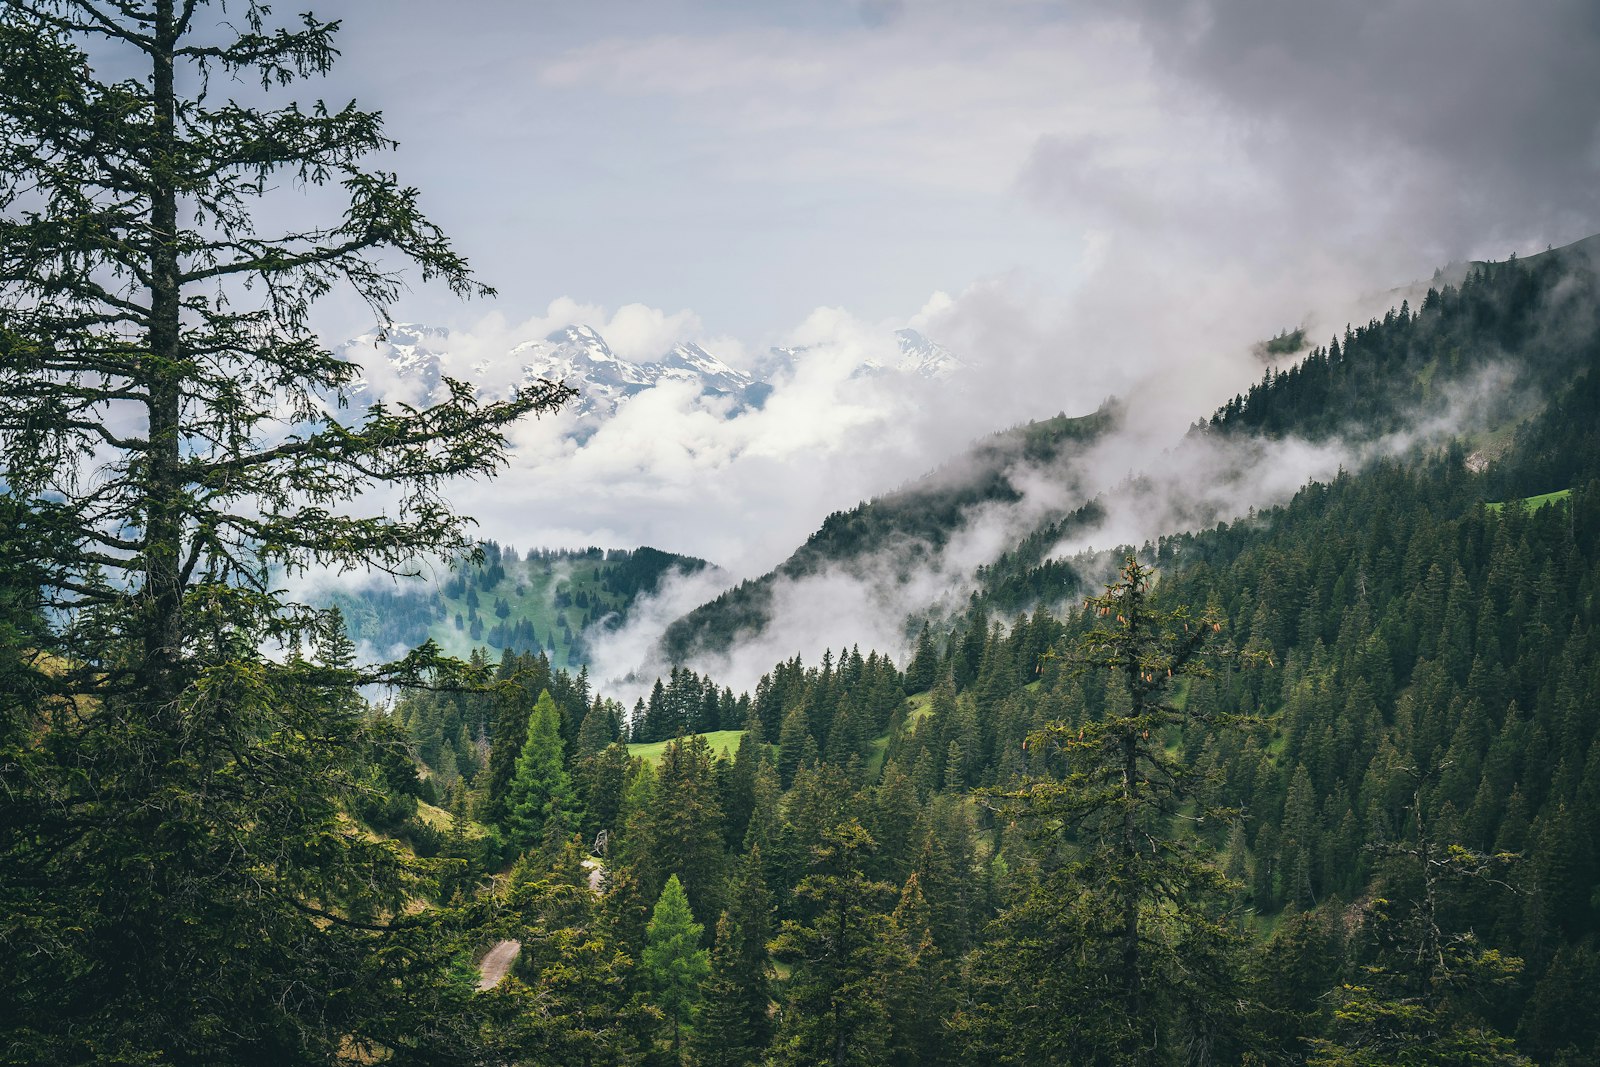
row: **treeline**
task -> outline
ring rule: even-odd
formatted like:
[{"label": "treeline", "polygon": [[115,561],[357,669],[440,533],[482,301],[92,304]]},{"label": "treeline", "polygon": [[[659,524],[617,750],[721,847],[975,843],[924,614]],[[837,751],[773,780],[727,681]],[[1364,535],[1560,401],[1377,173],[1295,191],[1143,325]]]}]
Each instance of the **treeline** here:
[{"label": "treeline", "polygon": [[433,640],[464,655],[471,646],[520,653],[542,653],[561,666],[576,669],[585,664],[589,655],[584,636],[592,627],[620,627],[635,599],[655,592],[668,572],[695,573],[708,565],[704,561],[644,547],[632,550],[590,548],[579,550],[533,549],[520,554],[516,548],[487,541],[480,543],[481,560],[458,559],[444,578],[431,586],[426,583],[329,593],[322,599],[341,611],[349,637],[382,655]]},{"label": "treeline", "polygon": [[1228,431],[1274,436],[1289,433],[1318,440],[1332,435],[1370,437],[1407,430],[1424,414],[1446,414],[1451,387],[1474,386],[1475,375],[1498,366],[1513,380],[1494,384],[1488,397],[1455,397],[1484,403],[1489,424],[1504,424],[1563,391],[1574,375],[1589,368],[1600,332],[1596,263],[1586,243],[1516,262],[1476,264],[1458,287],[1430,288],[1416,314],[1407,303],[1316,348],[1301,362],[1283,371],[1266,370],[1261,381],[1225,404],[1210,418],[1210,426]]}]

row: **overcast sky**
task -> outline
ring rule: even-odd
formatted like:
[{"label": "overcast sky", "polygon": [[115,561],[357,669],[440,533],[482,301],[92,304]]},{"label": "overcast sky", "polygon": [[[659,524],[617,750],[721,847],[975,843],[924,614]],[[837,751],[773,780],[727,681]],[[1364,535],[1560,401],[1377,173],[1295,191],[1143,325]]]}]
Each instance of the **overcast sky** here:
[{"label": "overcast sky", "polygon": [[[757,341],[791,328],[816,306],[839,305],[871,319],[912,314],[935,289],[956,292],[981,279],[1025,269],[1048,285],[1072,285],[1100,240],[1156,241],[1179,226],[1223,260],[1239,257],[1280,270],[1313,246],[1394,271],[1422,271],[1451,256],[1496,254],[1586,235],[1600,203],[1600,4],[1447,0],[1290,5],[1266,0],[1183,4],[775,0],[756,3],[342,0],[344,57],[331,87],[383,110],[403,149],[396,163],[515,313],[533,313],[560,295],[591,303],[695,310],[707,329]],[[434,318],[462,311],[416,300]]]},{"label": "overcast sky", "polygon": [[[500,297],[463,306],[426,289],[406,297],[395,317],[452,326],[484,345],[567,319],[586,318],[626,349],[699,339],[735,363],[774,344],[804,340],[858,348],[891,327],[914,323],[982,369],[953,397],[907,402],[820,380],[766,420],[729,431],[691,397],[666,397],[581,454],[536,430],[517,479],[461,498],[493,535],[522,542],[650,543],[709,556],[750,574],[780,559],[826,513],[920,473],[971,437],[1029,417],[1088,410],[1112,391],[1181,426],[1260,375],[1247,345],[1288,325],[1339,330],[1357,302],[1458,259],[1524,253],[1600,231],[1600,3],[1405,0],[1310,4],[1256,0],[1162,3],[895,0],[738,3],[346,0],[323,7],[344,19],[343,59],[322,92],[383,110],[401,148],[392,162]],[[332,343],[370,324],[335,300],[320,320]]]}]

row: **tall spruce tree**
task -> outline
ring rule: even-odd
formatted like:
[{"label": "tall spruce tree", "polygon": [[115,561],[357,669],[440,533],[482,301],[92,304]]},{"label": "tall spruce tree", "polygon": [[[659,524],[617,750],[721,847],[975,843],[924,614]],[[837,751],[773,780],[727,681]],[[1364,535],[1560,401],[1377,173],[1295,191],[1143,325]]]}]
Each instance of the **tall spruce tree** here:
[{"label": "tall spruce tree", "polygon": [[[462,549],[465,525],[440,495],[451,477],[491,474],[503,461],[503,429],[521,416],[553,409],[570,393],[547,383],[490,405],[450,382],[443,401],[422,411],[381,406],[339,422],[361,368],[325,350],[308,323],[316,299],[346,286],[384,321],[406,261],[463,296],[487,291],[418,207],[418,193],[365,160],[391,146],[376,112],[280,99],[300,79],[326,73],[336,56],[336,24],[306,14],[280,26],[263,3],[209,4],[202,0],[7,0],[0,8],[0,464],[8,503],[1,535],[37,609],[10,669],[28,700],[7,703],[6,818],[0,821],[0,995],[8,1002],[0,1045],[30,1061],[323,1062],[344,1054],[401,1058],[442,1033],[401,1004],[433,986],[414,954],[415,981],[393,982],[424,921],[396,919],[418,886],[400,850],[351,831],[347,824],[371,747],[400,742],[346,698],[360,682],[413,680],[439,660],[426,651],[385,667],[360,670],[336,656],[338,619],[291,602],[272,586],[275,573],[316,566],[405,570],[416,558]],[[334,218],[269,233],[257,223],[261,199],[292,185],[331,187],[344,203]],[[364,514],[357,497],[381,487],[389,510]],[[260,84],[231,99],[233,79]]]},{"label": "tall spruce tree", "polygon": [[760,1060],[772,1035],[770,960],[768,948],[772,919],[772,898],[763,878],[760,846],[754,844],[729,889],[729,905],[718,920],[701,1018],[691,1046],[694,1061],[702,1067],[745,1067]]},{"label": "tall spruce tree", "polygon": [[865,869],[874,843],[868,833],[852,819],[825,830],[810,857],[809,871],[794,891],[804,914],[801,919],[785,921],[771,948],[776,958],[793,966],[771,1062],[786,1066],[829,1064],[835,1067],[865,1067],[885,1063],[889,1030],[886,1012],[886,983],[898,964],[892,924],[884,909],[894,887],[869,879]]},{"label": "tall spruce tree", "polygon": [[1227,918],[1228,884],[1215,863],[1174,830],[1170,821],[1195,794],[1195,775],[1167,745],[1171,732],[1185,728],[1193,734],[1243,725],[1239,717],[1172,700],[1173,682],[1212,674],[1202,654],[1219,621],[1192,617],[1186,608],[1161,610],[1150,602],[1151,571],[1129,556],[1118,581],[1085,603],[1093,624],[1065,654],[1076,671],[1111,674],[1115,694],[1102,716],[1077,724],[1055,722],[1030,738],[1030,745],[1058,748],[1068,768],[1064,777],[1036,780],[1008,797],[1049,844],[1065,844],[1066,861],[1042,871],[1032,891],[1003,915],[978,970],[996,964],[1002,973],[997,1044],[1026,1063],[1161,1064],[1180,1054],[1219,1056],[1242,1031],[1237,929]]},{"label": "tall spruce tree", "polygon": [[549,691],[544,690],[528,718],[527,731],[509,789],[506,837],[515,848],[526,851],[547,839],[559,838],[563,841],[578,824],[570,778],[565,767],[559,724],[560,713]]}]

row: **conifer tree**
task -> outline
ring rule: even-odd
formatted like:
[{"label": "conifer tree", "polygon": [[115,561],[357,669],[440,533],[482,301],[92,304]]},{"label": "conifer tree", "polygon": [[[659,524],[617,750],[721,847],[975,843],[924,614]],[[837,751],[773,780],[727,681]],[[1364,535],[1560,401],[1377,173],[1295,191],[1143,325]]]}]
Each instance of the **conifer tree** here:
[{"label": "conifer tree", "polygon": [[745,1010],[744,991],[739,970],[744,938],[725,910],[718,921],[710,957],[700,1021],[690,1041],[692,1060],[698,1067],[746,1067],[757,1062],[763,1050],[751,1032],[749,1013]]},{"label": "conifer tree", "polygon": [[646,932],[646,943],[639,960],[654,1003],[671,1025],[671,1047],[675,1061],[681,1052],[683,1033],[691,1024],[701,997],[701,984],[709,971],[708,953],[700,944],[704,926],[695,922],[684,889],[674,874],[667,881],[654,907]]},{"label": "conifer tree", "polygon": [[894,888],[869,879],[865,870],[874,842],[858,822],[850,820],[824,831],[810,858],[809,871],[794,890],[803,910],[803,918],[785,921],[772,947],[774,957],[793,966],[772,1062],[783,1065],[828,1064],[839,1067],[882,1063],[888,1035],[884,982],[895,965],[889,917],[883,909]]},{"label": "conifer tree", "polygon": [[778,772],[784,789],[791,786],[796,772],[806,758],[808,751],[814,752],[815,748],[804,703],[798,702],[784,714],[779,735]]},{"label": "conifer tree", "polygon": [[707,917],[720,911],[724,866],[722,817],[709,745],[702,735],[678,738],[668,743],[654,772],[650,802],[629,815],[624,856],[648,895],[664,884],[669,874],[679,877]]},{"label": "conifer tree", "polygon": [[718,921],[701,1019],[691,1044],[695,1062],[703,1067],[742,1067],[759,1061],[772,1035],[769,943],[773,902],[762,875],[760,847],[753,846],[728,891],[729,905]]},{"label": "conifer tree", "polygon": [[1061,867],[1044,871],[1032,892],[1003,916],[989,952],[1007,982],[998,1014],[1002,1042],[1021,1041],[1053,1050],[1060,1062],[1138,1064],[1165,1063],[1175,1048],[1224,1049],[1241,1028],[1236,926],[1224,918],[1229,886],[1215,865],[1172,832],[1169,820],[1193,794],[1193,774],[1164,747],[1163,734],[1175,728],[1226,728],[1241,725],[1238,717],[1173,703],[1167,696],[1175,679],[1210,675],[1201,653],[1219,621],[1192,617],[1186,609],[1160,610],[1149,602],[1151,572],[1130,556],[1117,582],[1086,602],[1090,620],[1114,620],[1091,627],[1067,654],[1076,671],[1111,672],[1118,697],[1100,717],[1077,725],[1055,722],[1029,739],[1032,746],[1058,745],[1069,767],[1064,778],[1033,781],[1025,790],[1008,794],[1019,813],[1049,839],[1067,830],[1075,839]]},{"label": "conifer tree", "polygon": [[528,718],[527,733],[515,766],[515,774],[510,785],[505,828],[508,841],[519,850],[526,851],[544,839],[558,835],[564,838],[576,825],[576,814],[570,780],[564,764],[558,711],[549,691],[544,690]]},{"label": "conifer tree", "polygon": [[[419,874],[396,849],[347,830],[370,753],[403,742],[348,699],[362,682],[415,682],[431,670],[455,670],[429,648],[389,666],[361,668],[337,656],[339,620],[288,599],[273,584],[286,569],[372,567],[397,573],[466,547],[464,521],[441,496],[449,478],[490,474],[504,462],[504,429],[520,417],[555,408],[571,391],[548,383],[489,405],[455,382],[434,407],[343,413],[362,368],[326,349],[308,324],[316,300],[343,287],[386,322],[406,261],[463,296],[487,291],[419,208],[419,194],[368,161],[391,146],[377,112],[284,100],[300,80],[326,74],[337,56],[337,24],[306,14],[280,24],[266,4],[176,0],[8,0],[0,9],[0,482],[12,506],[0,539],[19,551],[38,611],[17,691],[23,752],[6,760],[8,811],[0,832],[0,943],[34,969],[15,988],[5,967],[5,1048],[25,1060],[236,1062],[396,1055],[441,1033],[403,1005],[437,990],[418,920],[397,920]],[[268,229],[260,200],[290,185],[327,188],[337,204],[333,218]],[[352,981],[411,956],[415,982]],[[393,499],[388,514],[367,513],[357,498],[379,488]],[[232,79],[260,85],[242,102],[225,92]]]},{"label": "conifer tree", "polygon": [[931,912],[921,892],[917,875],[912,873],[890,918],[898,955],[888,981],[887,1005],[891,1032],[889,1043],[889,1062],[904,1067],[934,1067],[954,1061],[952,1044],[945,1032],[945,1021],[954,1009],[955,985],[950,964],[935,942]]}]

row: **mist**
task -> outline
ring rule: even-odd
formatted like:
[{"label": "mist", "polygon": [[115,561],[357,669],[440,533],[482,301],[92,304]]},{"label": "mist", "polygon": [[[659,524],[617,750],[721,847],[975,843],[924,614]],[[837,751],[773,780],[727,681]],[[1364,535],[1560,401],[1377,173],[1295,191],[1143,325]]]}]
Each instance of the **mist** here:
[{"label": "mist", "polygon": [[[438,77],[426,91],[393,54],[410,54],[365,0],[354,4],[341,87],[381,93],[401,144],[395,165],[432,193],[440,221],[502,295],[490,307],[446,305],[425,288],[406,298],[395,317],[448,326],[462,365],[504,380],[511,347],[561,325],[589,323],[629,358],[652,358],[674,342],[695,341],[733,365],[754,370],[774,345],[808,349],[758,412],[668,386],[638,397],[581,442],[567,414],[516,427],[510,466],[496,481],[455,487],[450,496],[487,537],[522,546],[651,546],[712,561],[725,586],[763,573],[787,557],[826,516],[924,475],[999,428],[1122,399],[1122,427],[1070,470],[1014,471],[1022,502],[972,517],[935,564],[909,584],[848,573],[777,591],[791,630],[764,638],[717,672],[746,682],[782,657],[849,642],[897,651],[907,603],[961,602],[976,562],[1053,510],[1101,494],[1109,515],[1092,543],[1128,542],[1273,505],[1309,480],[1371,459],[1360,447],[1293,442],[1212,456],[1183,433],[1261,376],[1255,345],[1282,330],[1305,329],[1312,345],[1385,310],[1438,267],[1563,244],[1600,228],[1600,38],[1590,6],[1555,4],[1538,17],[1498,4],[1370,0],[1328,9],[1267,10],[1245,0],[1107,5],[897,3],[821,8],[626,5],[629,18],[564,8],[561,17],[494,0],[493,38],[410,0],[392,6],[430,23],[425,63]],[[972,369],[944,384],[858,374],[861,363],[892,354],[892,331],[909,325],[950,349]],[[713,588],[707,575],[674,585],[599,648],[613,677],[638,667],[652,629]],[[326,335],[340,340],[360,330],[335,306]]]}]

